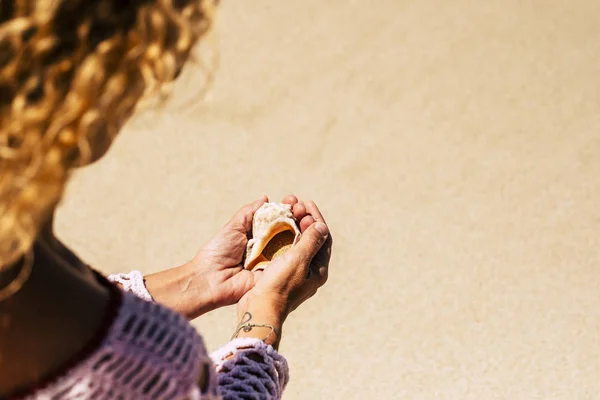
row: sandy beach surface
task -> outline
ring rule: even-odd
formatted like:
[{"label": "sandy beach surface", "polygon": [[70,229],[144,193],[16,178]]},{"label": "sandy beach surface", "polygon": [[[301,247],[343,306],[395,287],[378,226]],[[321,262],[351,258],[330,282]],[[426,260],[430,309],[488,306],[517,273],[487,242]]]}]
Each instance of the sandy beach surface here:
[{"label": "sandy beach surface", "polygon": [[[58,235],[92,265],[107,273],[137,269],[149,273],[185,262],[241,206],[265,193],[275,200],[290,192],[319,203],[336,239],[329,283],[287,321],[281,351],[290,363],[291,381],[284,399],[599,399],[600,387],[600,3],[596,0],[444,0],[316,1],[293,2],[256,0],[244,2],[222,2],[213,42],[220,52],[220,67],[204,102],[195,101],[205,75],[197,66],[176,89],[169,103],[160,112],[148,111],[128,125],[106,158],[76,174],[58,216]],[[227,342],[235,326],[233,308],[225,308],[193,321],[212,350]]]}]

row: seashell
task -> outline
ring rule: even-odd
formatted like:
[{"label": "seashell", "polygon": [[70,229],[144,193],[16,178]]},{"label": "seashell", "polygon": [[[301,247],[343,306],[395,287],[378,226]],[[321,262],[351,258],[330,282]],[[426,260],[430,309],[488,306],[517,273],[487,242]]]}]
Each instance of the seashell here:
[{"label": "seashell", "polygon": [[301,235],[300,231],[292,212],[290,205],[278,203],[266,203],[255,212],[252,227],[252,238],[248,241],[244,268],[251,270],[256,269],[263,269],[271,261],[284,253],[296,244]]}]

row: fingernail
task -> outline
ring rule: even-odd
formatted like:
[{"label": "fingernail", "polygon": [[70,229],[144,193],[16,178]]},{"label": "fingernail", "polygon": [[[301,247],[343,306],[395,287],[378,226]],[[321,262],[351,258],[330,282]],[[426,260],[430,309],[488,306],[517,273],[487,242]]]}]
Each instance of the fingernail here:
[{"label": "fingernail", "polygon": [[315,229],[324,237],[325,237],[328,235],[329,231],[327,225],[321,222],[317,222],[315,225]]}]

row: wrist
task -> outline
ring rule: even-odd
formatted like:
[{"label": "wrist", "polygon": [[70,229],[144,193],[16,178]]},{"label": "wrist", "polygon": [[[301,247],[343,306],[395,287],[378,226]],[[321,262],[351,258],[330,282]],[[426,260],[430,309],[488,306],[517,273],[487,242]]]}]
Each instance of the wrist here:
[{"label": "wrist", "polygon": [[273,297],[257,296],[253,294],[250,294],[237,305],[237,318],[238,324],[234,332],[233,338],[256,338],[261,340],[277,349],[281,340],[282,326],[288,314],[285,307],[285,302]]},{"label": "wrist", "polygon": [[245,312],[241,318],[232,336],[232,339],[239,338],[254,338],[259,339],[277,349],[281,339],[283,321],[277,316],[254,314],[250,312]]},{"label": "wrist", "polygon": [[156,302],[160,303],[187,317],[189,319],[195,318],[214,309],[215,305],[211,295],[210,286],[206,280],[201,277],[195,269],[191,267],[189,263],[177,267],[146,276],[145,281],[146,287]]},{"label": "wrist", "polygon": [[243,302],[238,303],[237,309],[236,309],[238,321],[241,321],[246,313],[249,313],[256,317],[259,317],[265,320],[282,325],[287,317],[288,313],[285,306],[285,302],[279,300],[274,298],[268,298],[262,297],[258,298],[254,297],[249,297]]}]

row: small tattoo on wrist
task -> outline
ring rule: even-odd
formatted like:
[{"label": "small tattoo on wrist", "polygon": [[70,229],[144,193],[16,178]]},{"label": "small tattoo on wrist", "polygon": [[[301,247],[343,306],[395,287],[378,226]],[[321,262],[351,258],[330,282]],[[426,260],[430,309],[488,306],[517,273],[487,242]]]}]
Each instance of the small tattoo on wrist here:
[{"label": "small tattoo on wrist", "polygon": [[245,312],[238,325],[234,333],[231,338],[232,340],[238,337],[241,331],[246,332],[250,332],[253,328],[257,327],[270,328],[271,330],[267,336],[261,340],[265,342],[269,339],[272,334],[275,334],[279,339],[280,335],[277,329],[273,326],[268,324],[258,324],[250,323],[253,317],[250,312]]}]

